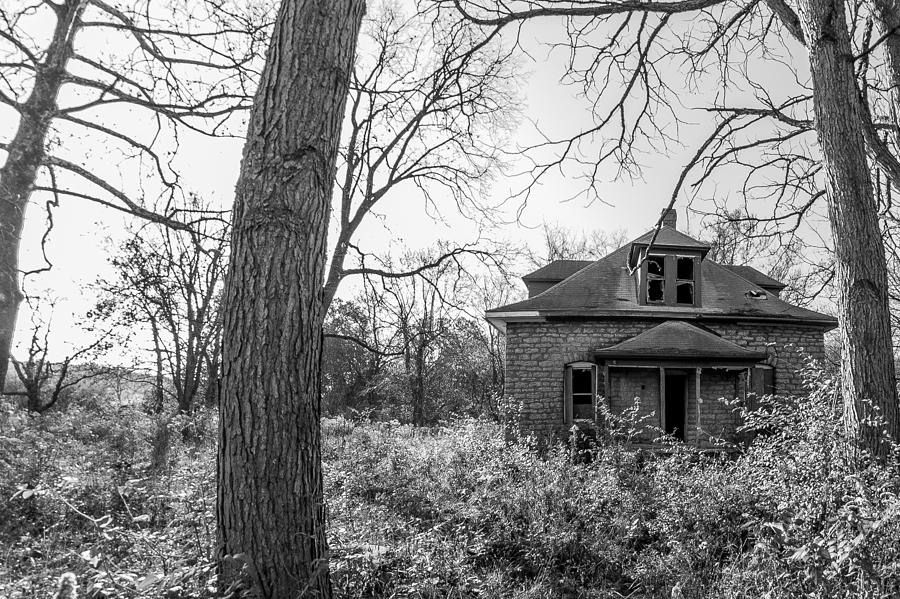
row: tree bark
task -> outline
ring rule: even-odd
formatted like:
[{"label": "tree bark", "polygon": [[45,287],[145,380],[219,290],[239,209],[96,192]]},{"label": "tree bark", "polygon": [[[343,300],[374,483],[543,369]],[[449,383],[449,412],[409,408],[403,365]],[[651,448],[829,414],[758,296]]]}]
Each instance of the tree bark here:
[{"label": "tree bark", "polygon": [[56,115],[58,94],[65,78],[66,66],[72,55],[74,39],[80,25],[78,21],[85,5],[82,0],[75,0],[56,7],[57,21],[44,61],[35,65],[34,85],[28,98],[20,108],[20,118],[15,135],[7,148],[7,159],[0,171],[0,388],[4,387],[19,306],[23,297],[19,285],[19,247],[27,206],[37,174],[45,156],[45,145],[52,119]]},{"label": "tree bark", "polygon": [[235,200],[231,258],[223,303],[224,317],[218,465],[217,513],[221,584],[248,583],[255,595],[266,598],[330,597],[320,450],[320,367],[324,313],[322,298],[328,216],[334,181],[339,137],[357,37],[365,7],[364,0],[283,0],[278,13],[263,75],[252,109]]},{"label": "tree bark", "polygon": [[[842,356],[841,361],[845,425],[859,448],[881,457],[888,451],[881,431],[885,429],[892,440],[900,442],[900,435],[889,317],[886,260],[862,133],[863,112],[853,70],[853,56],[847,26],[843,0],[800,0],[798,4],[801,23],[808,48],[814,92],[814,111],[819,142],[822,150],[835,252]],[[874,425],[868,419],[873,413],[871,407],[878,409],[887,426]]]}]

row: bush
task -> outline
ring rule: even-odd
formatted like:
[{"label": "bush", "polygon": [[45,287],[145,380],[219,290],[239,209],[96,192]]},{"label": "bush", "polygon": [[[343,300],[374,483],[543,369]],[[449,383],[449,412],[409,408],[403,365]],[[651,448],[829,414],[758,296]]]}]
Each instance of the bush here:
[{"label": "bush", "polygon": [[[884,597],[900,595],[900,487],[895,464],[858,463],[848,458],[832,381],[817,373],[810,397],[780,399],[747,416],[748,429],[762,431],[739,456],[707,455],[676,442],[665,455],[633,451],[610,434],[602,444],[576,453],[565,445],[541,449],[529,438],[507,439],[508,427],[476,420],[462,420],[424,429],[392,422],[360,422],[339,418],[323,420],[324,479],[336,597],[511,598],[591,597],[692,598]],[[172,419],[167,470],[150,470],[150,442],[157,428],[153,417],[131,408],[72,408],[66,413],[31,417],[6,405],[0,412],[0,544],[7,548],[0,561],[1,596],[47,596],[59,574],[72,569],[87,596],[210,597],[214,586],[214,413]]]},{"label": "bush", "polygon": [[[209,593],[214,543],[214,443],[209,436],[199,446],[174,443],[172,450],[174,469],[158,477],[148,470],[153,421],[136,406],[71,405],[66,412],[54,411],[41,416],[25,414],[8,403],[0,403],[0,522],[0,545],[7,549],[0,557],[0,597],[52,597],[56,579],[67,570],[77,573],[80,590],[89,597],[150,596],[193,597]],[[201,431],[208,428],[209,414],[199,414],[193,426]]]}]

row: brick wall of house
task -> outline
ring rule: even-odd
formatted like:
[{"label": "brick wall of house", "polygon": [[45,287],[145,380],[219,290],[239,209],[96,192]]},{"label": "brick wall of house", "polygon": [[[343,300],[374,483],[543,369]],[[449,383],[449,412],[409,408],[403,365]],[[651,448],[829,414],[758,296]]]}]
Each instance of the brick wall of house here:
[{"label": "brick wall of house", "polygon": [[[654,320],[624,319],[620,320],[559,321],[535,323],[508,323],[506,338],[507,394],[520,406],[520,425],[524,431],[546,437],[565,437],[567,428],[563,420],[564,379],[565,365],[576,361],[592,361],[592,350],[614,345],[660,323]],[[721,324],[703,323],[726,339],[749,349],[768,352],[767,362],[775,367],[775,385],[778,394],[800,394],[805,390],[800,372],[810,358],[820,359],[824,357],[824,343],[821,329],[796,325],[739,323]],[[701,380],[701,395],[708,398],[701,407],[702,424],[706,427],[708,413],[710,432],[734,425],[732,415],[715,406],[712,397],[720,392],[724,396],[733,395],[736,374],[716,376],[715,371],[705,370]],[[633,396],[627,400],[621,399],[638,390],[642,392],[642,412],[655,402],[657,410],[659,399],[658,371],[647,370],[645,381],[637,380],[625,384],[614,394],[613,412],[633,402]],[[696,423],[696,415],[689,401],[689,419]],[[689,377],[689,397],[694,397],[693,377]]]},{"label": "brick wall of house", "polygon": [[824,338],[821,329],[796,325],[786,325],[770,324],[758,325],[742,324],[714,324],[709,326],[724,338],[747,348],[766,352],[768,356],[766,362],[775,368],[775,385],[777,393],[785,395],[801,394],[806,391],[802,371],[810,358],[820,361],[825,359]]},{"label": "brick wall of house", "polygon": [[[610,370],[609,396],[606,401],[610,411],[614,414],[622,414],[628,411],[636,419],[640,419],[643,425],[635,441],[648,442],[659,436],[659,416],[660,396],[659,369],[650,369],[620,368]],[[599,393],[604,390],[602,369],[599,374]]]},{"label": "brick wall of house", "polygon": [[702,445],[716,445],[715,440],[737,441],[736,431],[740,424],[739,413],[734,410],[739,407],[735,402],[743,403],[744,397],[745,371],[731,371],[720,369],[703,369],[701,373],[701,404],[693,401],[696,396],[694,380],[689,379],[688,432],[688,441]]}]

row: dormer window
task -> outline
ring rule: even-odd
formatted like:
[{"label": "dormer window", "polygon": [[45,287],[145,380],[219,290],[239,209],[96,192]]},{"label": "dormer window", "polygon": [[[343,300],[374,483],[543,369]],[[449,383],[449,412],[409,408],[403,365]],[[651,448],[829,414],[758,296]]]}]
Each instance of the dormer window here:
[{"label": "dormer window", "polygon": [[689,305],[693,306],[695,297],[694,288],[694,257],[690,256],[678,256],[676,259],[676,304],[681,305]]},{"label": "dormer window", "polygon": [[701,256],[696,254],[688,255],[673,252],[669,253],[648,255],[642,264],[638,280],[641,303],[648,305],[664,305],[682,307],[692,307],[699,306],[699,277]]},{"label": "dormer window", "polygon": [[656,255],[652,255],[647,257],[647,303],[665,303],[665,256]]},{"label": "dormer window", "polygon": [[708,244],[696,240],[678,231],[676,227],[676,217],[674,209],[666,209],[663,215],[662,226],[649,231],[634,241],[630,246],[626,263],[628,269],[633,274],[637,303],[643,306],[662,306],[674,308],[699,308],[702,303],[702,263],[710,248]]}]

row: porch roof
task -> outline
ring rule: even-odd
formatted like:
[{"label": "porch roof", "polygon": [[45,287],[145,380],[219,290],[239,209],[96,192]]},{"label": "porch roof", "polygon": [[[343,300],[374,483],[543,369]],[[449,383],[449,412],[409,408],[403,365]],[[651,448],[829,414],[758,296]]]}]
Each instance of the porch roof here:
[{"label": "porch roof", "polygon": [[594,350],[595,357],[603,359],[619,358],[649,360],[695,360],[699,359],[708,360],[737,361],[753,363],[765,359],[766,354],[744,348],[713,333],[682,321],[669,320],[631,338],[609,347]]}]

